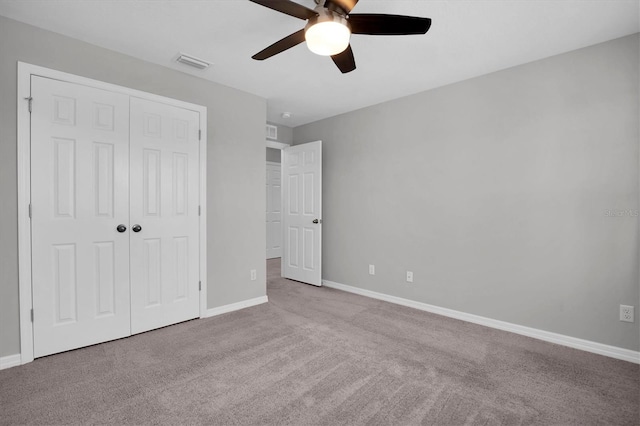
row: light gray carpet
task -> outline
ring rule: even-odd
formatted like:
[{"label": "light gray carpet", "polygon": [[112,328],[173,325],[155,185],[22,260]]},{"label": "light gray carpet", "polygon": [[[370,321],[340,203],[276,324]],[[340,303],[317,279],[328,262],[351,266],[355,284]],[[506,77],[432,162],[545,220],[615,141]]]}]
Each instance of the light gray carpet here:
[{"label": "light gray carpet", "polygon": [[520,424],[639,425],[640,366],[326,288],[317,288],[279,278],[279,260],[269,262],[268,287],[269,303],[213,318],[192,321],[116,341],[43,358],[23,366],[0,371],[0,424],[89,424],[255,424],[327,425],[350,424],[516,425]]}]

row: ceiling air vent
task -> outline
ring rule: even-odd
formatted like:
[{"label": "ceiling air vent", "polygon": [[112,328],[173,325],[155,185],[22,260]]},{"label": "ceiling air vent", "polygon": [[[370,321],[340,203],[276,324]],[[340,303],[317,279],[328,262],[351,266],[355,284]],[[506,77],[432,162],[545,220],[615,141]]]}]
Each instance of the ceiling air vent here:
[{"label": "ceiling air vent", "polygon": [[180,54],[176,60],[176,62],[184,64],[201,70],[208,68],[211,64],[201,59],[196,58],[185,54]]}]

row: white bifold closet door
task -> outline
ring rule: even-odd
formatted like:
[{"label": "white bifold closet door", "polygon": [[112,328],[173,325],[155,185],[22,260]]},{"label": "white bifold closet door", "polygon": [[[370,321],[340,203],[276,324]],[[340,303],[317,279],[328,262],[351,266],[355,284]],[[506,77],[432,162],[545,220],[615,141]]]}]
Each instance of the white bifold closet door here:
[{"label": "white bifold closet door", "polygon": [[199,172],[198,113],[184,109],[76,84],[32,76],[33,106],[31,120],[32,283],[34,316],[34,356],[38,357],[114,339],[179,322],[199,316],[199,223],[198,216]]},{"label": "white bifold closet door", "polygon": [[282,207],[281,168],[280,164],[266,164],[266,171],[266,259],[278,258],[282,256]]}]

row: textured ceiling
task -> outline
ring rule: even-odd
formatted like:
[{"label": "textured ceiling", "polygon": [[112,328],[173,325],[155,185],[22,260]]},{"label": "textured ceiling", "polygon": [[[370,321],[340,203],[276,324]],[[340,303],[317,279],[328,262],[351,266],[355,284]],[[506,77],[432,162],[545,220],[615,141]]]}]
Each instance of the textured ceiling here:
[{"label": "textured ceiling", "polygon": [[[244,0],[0,0],[0,15],[14,19],[258,95],[268,100],[267,120],[292,127],[414,93],[631,34],[639,32],[640,4],[639,0],[482,0],[464,1],[360,0],[353,13],[387,13],[430,17],[433,21],[429,33],[419,36],[375,36],[353,35],[351,41],[357,64],[356,71],[342,75],[329,58],[316,56],[303,44],[265,61],[253,61],[251,56],[268,45],[303,27],[305,22]],[[204,71],[192,70],[174,62],[179,51],[214,62],[212,67]],[[313,8],[314,0],[297,0],[301,4]],[[280,115],[284,110],[293,113],[291,118],[283,119]]]}]

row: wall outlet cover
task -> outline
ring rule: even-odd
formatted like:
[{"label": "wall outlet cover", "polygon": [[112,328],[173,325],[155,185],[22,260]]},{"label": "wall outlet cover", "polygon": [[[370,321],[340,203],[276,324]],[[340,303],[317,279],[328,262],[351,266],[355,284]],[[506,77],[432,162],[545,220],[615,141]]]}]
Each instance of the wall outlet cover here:
[{"label": "wall outlet cover", "polygon": [[620,305],[620,321],[633,323],[634,321],[634,306],[626,305]]},{"label": "wall outlet cover", "polygon": [[369,267],[369,274],[371,275],[375,275],[375,265],[370,264]]},{"label": "wall outlet cover", "polygon": [[407,271],[406,274],[406,281],[410,283],[414,282],[413,281],[413,272],[411,271]]},{"label": "wall outlet cover", "polygon": [[257,279],[257,274],[255,269],[251,269],[253,270],[250,270],[250,278],[252,281]]}]

